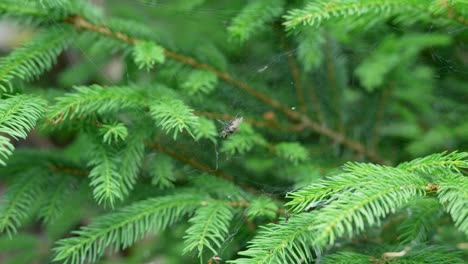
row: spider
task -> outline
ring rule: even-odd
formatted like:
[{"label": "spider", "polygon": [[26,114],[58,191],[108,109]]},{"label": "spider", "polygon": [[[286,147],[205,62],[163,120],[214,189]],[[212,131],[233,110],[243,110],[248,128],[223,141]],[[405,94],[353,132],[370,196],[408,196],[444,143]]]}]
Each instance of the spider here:
[{"label": "spider", "polygon": [[239,117],[235,116],[237,117],[232,121],[226,124],[225,125],[223,129],[220,133],[220,137],[222,138],[226,138],[230,135],[233,134],[238,131],[238,128],[239,126],[242,122],[243,121],[243,117]]}]

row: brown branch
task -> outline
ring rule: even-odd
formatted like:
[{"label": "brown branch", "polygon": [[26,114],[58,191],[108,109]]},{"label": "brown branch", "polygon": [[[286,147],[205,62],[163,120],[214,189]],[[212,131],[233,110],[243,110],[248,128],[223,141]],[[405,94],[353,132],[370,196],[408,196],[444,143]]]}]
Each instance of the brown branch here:
[{"label": "brown branch", "polygon": [[320,102],[317,95],[315,87],[312,83],[309,83],[309,91],[310,97],[312,104],[312,106],[316,114],[318,120],[320,124],[326,125],[324,115],[321,109]]},{"label": "brown branch", "polygon": [[168,50],[165,50],[165,55],[168,57],[183,63],[194,67],[200,69],[212,72],[219,78],[232,85],[244,91],[277,110],[287,115],[291,120],[297,120],[298,114],[292,110],[283,105],[278,101],[261,92],[258,91],[253,87],[246,83],[236,79],[228,73],[222,72],[211,66],[206,64],[201,63],[197,61],[192,58],[184,56]]},{"label": "brown branch", "polygon": [[289,46],[288,41],[285,36],[282,24],[279,20],[278,23],[275,23],[275,27],[280,39],[283,48],[287,54],[287,58],[294,84],[296,91],[297,98],[299,103],[299,108],[302,114],[307,112],[307,108],[305,100],[304,93],[300,76],[296,60],[292,51]]},{"label": "brown branch", "polygon": [[385,110],[387,105],[387,101],[390,95],[393,88],[393,84],[389,84],[388,87],[386,87],[381,95],[380,101],[375,123],[374,127],[370,136],[369,145],[370,150],[375,150],[378,144],[381,126],[382,123],[385,115]]},{"label": "brown branch", "polygon": [[[278,101],[261,92],[258,91],[253,87],[246,83],[236,79],[228,73],[220,71],[209,65],[201,63],[192,58],[165,49],[164,52],[165,56],[196,68],[212,72],[221,79],[237,88],[246,92],[261,101],[286,115],[291,120],[298,122],[302,122],[302,124],[311,129],[317,133],[322,134],[347,147],[361,154],[366,156],[370,159],[377,162],[383,162],[383,159],[373,151],[367,150],[361,143],[347,138],[342,134],[323,127],[305,115],[296,112],[283,105]],[[139,42],[141,40],[130,37],[122,33],[113,32],[109,29],[103,26],[94,25],[88,22],[79,16],[70,16],[65,21],[75,26],[77,30],[84,29],[100,33],[104,35],[112,37],[133,45]]]},{"label": "brown branch", "polygon": [[[281,125],[276,122],[266,122],[244,117],[243,121],[257,127],[268,128],[276,129],[279,130],[297,132],[302,131],[304,130],[304,126],[298,125],[291,126],[287,126]],[[218,113],[208,112],[195,111],[194,113],[197,115],[203,116],[214,119],[220,119],[228,121],[233,121],[236,117],[236,116],[228,114],[222,114]]]},{"label": "brown branch", "polygon": [[341,105],[338,99],[339,95],[338,90],[336,76],[336,71],[331,52],[330,47],[330,39],[327,35],[326,42],[324,46],[324,51],[327,63],[327,69],[328,87],[330,88],[332,95],[332,99],[335,109],[337,119],[338,127],[339,132],[344,133],[344,127],[342,114],[341,109]]},{"label": "brown branch", "polygon": [[148,146],[158,151],[166,154],[172,157],[177,160],[190,165],[191,166],[207,173],[212,174],[219,177],[229,181],[233,183],[233,177],[222,172],[218,170],[215,170],[211,168],[206,165],[201,163],[192,157],[187,157],[175,151],[160,144],[156,143],[152,142],[154,143],[149,143]]},{"label": "brown branch", "polygon": [[60,172],[72,175],[79,176],[83,176],[87,177],[89,175],[89,171],[80,169],[67,167],[63,166],[58,166],[53,164],[49,164],[48,167],[52,172]]}]

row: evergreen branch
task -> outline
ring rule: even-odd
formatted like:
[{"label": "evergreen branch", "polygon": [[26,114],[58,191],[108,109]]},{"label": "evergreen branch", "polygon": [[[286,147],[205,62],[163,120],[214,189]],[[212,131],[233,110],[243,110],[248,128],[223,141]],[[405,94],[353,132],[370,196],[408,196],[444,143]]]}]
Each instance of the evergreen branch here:
[{"label": "evergreen branch", "polygon": [[168,156],[164,155],[157,155],[151,161],[149,168],[149,174],[151,177],[151,184],[156,186],[162,189],[169,188],[173,188],[175,180],[174,173],[174,167],[172,159]]},{"label": "evergreen branch", "polygon": [[293,199],[285,205],[290,207],[290,211],[297,213],[309,210],[328,203],[333,200],[338,193],[353,188],[354,186],[358,186],[367,181],[368,176],[364,175],[357,175],[350,173],[344,173],[329,178],[326,180],[320,180],[306,187],[292,193],[288,193],[286,197]]},{"label": "evergreen branch", "polygon": [[281,212],[278,207],[273,200],[267,197],[261,196],[262,197],[255,198],[252,200],[248,206],[245,214],[249,220],[253,220],[256,218],[265,217],[268,219],[274,219],[277,217],[277,213]]},{"label": "evergreen branch", "polygon": [[252,150],[256,146],[266,146],[267,144],[266,140],[262,136],[261,134],[257,133],[247,124],[240,124],[239,131],[235,134],[229,137],[229,140],[224,142],[221,149],[222,152],[225,152],[231,155],[235,155],[237,153],[244,154]]},{"label": "evergreen branch", "polygon": [[407,245],[413,242],[419,243],[423,242],[427,239],[428,235],[434,228],[441,215],[441,209],[437,199],[431,198],[427,198],[425,199],[421,199],[414,202],[408,207],[409,213],[407,217],[402,222],[398,227],[400,235],[399,234],[398,240],[403,244]]},{"label": "evergreen branch", "polygon": [[464,169],[468,168],[468,152],[455,152],[457,151],[449,153],[445,152],[433,154],[425,157],[415,159],[409,162],[405,162],[399,165],[398,168],[409,171],[430,174],[441,170],[445,171],[449,171],[457,173],[462,173]]},{"label": "evergreen branch", "polygon": [[460,264],[467,263],[461,257],[461,252],[457,252],[444,247],[436,246],[424,246],[422,247],[414,248],[401,257],[396,259],[395,263],[408,264],[432,263],[449,264]]},{"label": "evergreen branch", "polygon": [[377,264],[381,263],[410,264],[433,263],[449,264],[454,263],[460,264],[464,263],[459,254],[442,247],[428,246],[423,246],[425,247],[414,248],[410,250],[403,250],[402,252],[398,252],[398,256],[391,257],[384,254],[384,257],[376,257],[354,252],[340,252],[325,256],[322,260],[324,264],[337,264],[360,263],[368,263]]},{"label": "evergreen branch", "polygon": [[195,70],[190,72],[189,76],[186,79],[181,85],[184,90],[191,96],[198,94],[208,94],[214,90],[217,84],[218,80],[216,75],[208,71],[203,71]]},{"label": "evergreen branch", "polygon": [[44,18],[48,16],[47,10],[43,8],[37,3],[29,1],[3,0],[0,4],[0,14],[10,16],[22,16],[29,17]]},{"label": "evergreen branch", "polygon": [[345,173],[333,176],[326,180],[320,180],[315,183],[295,192],[286,194],[288,198],[293,198],[286,205],[291,207],[292,212],[301,212],[327,203],[342,191],[353,189],[365,182],[381,181],[382,175],[399,174],[426,173],[431,173],[440,169],[448,169],[460,173],[459,168],[466,168],[467,165],[465,160],[468,154],[464,152],[460,153],[454,152],[449,154],[443,153],[430,155],[426,157],[416,159],[409,162],[402,163],[396,168],[371,164],[357,163],[347,163],[344,168]]},{"label": "evergreen branch", "polygon": [[379,263],[372,260],[375,259],[371,256],[354,252],[349,252],[343,251],[345,252],[340,252],[324,256],[323,260],[322,258],[324,264],[338,264],[359,263],[370,263],[375,264]]},{"label": "evergreen branch", "polygon": [[307,149],[300,144],[296,142],[288,143],[290,142],[284,142],[278,144],[274,147],[276,155],[285,159],[288,160],[294,164],[298,164],[299,162],[303,162],[307,160],[309,156],[308,153]]},{"label": "evergreen branch", "polygon": [[192,129],[196,128],[199,124],[198,121],[198,117],[193,114],[193,110],[186,106],[182,101],[174,99],[166,99],[164,100],[159,100],[155,102],[150,105],[150,113],[152,117],[156,120],[158,126],[160,126],[167,133],[173,132],[173,139],[176,140],[178,133],[184,130],[188,132],[194,139],[195,137],[192,132]]},{"label": "evergreen branch", "polygon": [[184,253],[187,253],[193,250],[196,250],[199,258],[202,259],[202,254],[207,247],[214,255],[218,255],[217,251],[222,245],[228,233],[230,223],[233,217],[233,213],[231,208],[223,202],[215,202],[197,210],[196,214],[189,221],[192,225],[187,229],[184,243],[185,244]]},{"label": "evergreen branch", "polygon": [[156,43],[145,41],[147,42],[138,42],[134,47],[134,54],[133,54],[135,62],[140,69],[144,69],[148,70],[152,69],[155,63],[160,63],[160,64],[164,63],[165,59],[164,54],[164,50],[161,46],[154,44]]},{"label": "evergreen branch", "polygon": [[117,199],[123,200],[123,187],[121,186],[122,180],[122,176],[119,171],[119,160],[115,150],[100,143],[95,143],[90,152],[90,160],[88,165],[93,167],[88,175],[91,180],[90,184],[93,188],[93,195],[98,204],[103,204],[113,206]]},{"label": "evergreen branch", "polygon": [[[301,125],[305,128],[309,128],[318,133],[328,137],[341,144],[357,152],[366,156],[372,160],[382,163],[388,163],[375,152],[367,149],[360,143],[346,137],[342,134],[325,127],[306,116],[298,113],[285,106],[278,101],[265,94],[258,91],[253,87],[246,83],[236,79],[231,75],[229,73],[220,71],[209,65],[201,63],[190,57],[184,56],[166,49],[163,52],[166,57],[180,62],[201,70],[205,70],[214,73],[220,79],[246,92],[275,109],[279,110],[292,120],[301,122]],[[118,39],[129,44],[134,45],[141,40],[134,38],[122,33],[118,32],[117,33],[104,26],[97,26],[90,23],[79,16],[74,16],[66,18],[66,22],[75,26],[78,30],[82,29],[96,32],[109,37]]]},{"label": "evergreen branch", "polygon": [[[240,258],[233,261],[229,261],[229,263],[243,264],[256,263],[290,263],[311,262],[314,258],[310,248],[313,247],[312,238],[308,230],[310,227],[310,222],[313,215],[308,213],[294,215],[288,222],[281,222],[278,224],[270,224],[266,226],[262,226],[255,237],[249,243],[248,250],[240,252],[237,254],[251,258]],[[316,252],[320,252],[320,248],[314,248]]]},{"label": "evergreen branch", "polygon": [[90,225],[83,227],[79,230],[74,232],[76,236],[63,239],[57,242],[57,246],[53,249],[56,254],[54,261],[61,261],[61,263],[83,263],[94,262],[105,253],[106,248],[109,247],[111,251],[116,251],[122,248],[127,248],[150,233],[160,232],[176,222],[186,215],[189,214],[204,203],[203,197],[199,195],[184,193],[180,193],[163,197],[152,198],[134,203],[113,213],[96,218]]},{"label": "evergreen branch", "polygon": [[145,140],[148,132],[143,129],[137,131],[137,133],[131,134],[125,145],[118,153],[118,157],[120,157],[119,168],[119,173],[121,176],[119,185],[122,189],[123,194],[128,195],[133,188],[136,183],[138,175],[140,171],[142,165],[145,152]]},{"label": "evergreen branch", "polygon": [[[216,141],[219,135],[216,127],[213,121],[206,118],[202,116],[198,118],[198,122],[199,124],[194,130],[195,138],[197,141],[203,138],[210,140],[215,146],[217,143]],[[198,113],[194,112],[195,116],[196,115]]]},{"label": "evergreen branch", "polygon": [[146,104],[146,99],[142,93],[130,87],[110,87],[108,88],[97,85],[92,85],[88,87],[75,87],[76,93],[69,93],[62,97],[58,98],[56,103],[49,108],[45,116],[55,124],[60,123],[67,119],[71,119],[76,117],[80,117],[97,113],[105,113],[118,111],[125,108],[142,109]]},{"label": "evergreen branch", "polygon": [[10,237],[17,232],[17,229],[27,217],[31,215],[33,209],[32,205],[43,192],[46,177],[34,170],[23,174],[13,185],[9,186],[7,192],[3,195],[0,210],[0,232],[5,232]]},{"label": "evergreen branch", "polygon": [[[39,98],[26,95],[17,95],[9,98],[0,100],[0,132],[10,136],[17,140],[20,138],[27,138],[27,132],[34,128],[37,120],[40,118],[44,110],[45,105],[45,101]],[[10,141],[10,139],[4,136],[0,135],[0,165],[6,165],[5,161],[12,153],[14,147]]]},{"label": "evergreen branch", "polygon": [[392,83],[388,79],[392,77],[390,73],[402,66],[414,61],[415,57],[423,50],[432,47],[445,46],[451,43],[451,38],[442,34],[417,34],[413,33],[398,37],[391,35],[384,38],[378,46],[372,55],[363,60],[355,70],[355,74],[359,77],[362,84],[366,90],[373,91],[382,86],[386,81],[391,87]]},{"label": "evergreen branch", "polygon": [[103,143],[110,145],[114,144],[112,143],[117,143],[126,139],[128,135],[128,130],[125,124],[118,122],[114,122],[110,124],[102,124],[99,128],[99,132],[102,136]]},{"label": "evergreen branch", "polygon": [[323,208],[312,213],[302,213],[293,215],[288,222],[267,226],[251,241],[248,250],[239,254],[251,257],[250,260],[240,259],[233,263],[297,263],[301,261],[311,261],[313,256],[308,247],[313,247],[317,255],[326,245],[332,245],[337,239],[346,235],[350,237],[363,231],[368,226],[379,224],[381,219],[390,213],[401,207],[414,198],[424,195],[425,181],[398,169],[383,167],[386,173],[381,175],[383,169],[374,171],[371,177],[382,176],[378,180],[372,183],[366,182],[365,186],[355,186],[355,189],[344,191],[335,195],[336,200]]},{"label": "evergreen branch", "polygon": [[69,2],[69,0],[39,0],[39,2],[42,6],[47,7],[63,6]]},{"label": "evergreen branch", "polygon": [[7,91],[13,89],[12,82],[15,78],[28,81],[38,76],[43,72],[49,70],[55,62],[59,54],[67,47],[74,35],[73,30],[59,31],[59,28],[49,28],[46,33],[41,34],[14,51],[7,56],[0,59],[0,90]]},{"label": "evergreen branch", "polygon": [[417,197],[425,195],[424,180],[413,177],[397,170],[393,171],[388,171],[386,175],[379,179],[378,183],[366,183],[366,186],[358,189],[341,193],[336,196],[337,200],[332,202],[319,211],[319,216],[314,223],[313,229],[316,233],[315,244],[323,246],[334,243],[335,239],[342,237],[346,234],[350,237],[364,231],[367,225],[372,226],[376,224],[380,224],[380,219],[399,208],[403,206],[409,201]]},{"label": "evergreen branch", "polygon": [[53,179],[49,181],[45,191],[47,194],[41,204],[39,215],[45,223],[52,223],[59,217],[63,210],[64,204],[66,204],[70,194],[73,187],[73,179],[72,179],[66,175],[62,175],[54,175]]},{"label": "evergreen branch", "polygon": [[424,13],[430,14],[430,6],[434,3],[426,3],[416,0],[367,0],[363,1],[359,0],[346,0],[338,2],[331,2],[322,0],[311,2],[303,9],[296,9],[289,11],[287,15],[284,17],[286,21],[284,24],[288,30],[292,30],[301,25],[306,25],[318,27],[323,23],[328,20],[344,18],[352,16],[359,17],[364,16],[379,15],[378,19],[384,19],[396,14],[413,13],[423,12]]},{"label": "evergreen branch", "polygon": [[276,17],[283,13],[283,7],[285,4],[283,0],[256,0],[248,3],[232,21],[230,26],[227,28],[229,34],[232,38],[243,42],[250,38],[253,34],[265,28],[265,24],[271,21]]},{"label": "evergreen branch", "polygon": [[447,174],[439,178],[440,188],[437,193],[437,196],[447,212],[451,215],[456,227],[463,232],[468,236],[468,206],[467,208],[468,200],[468,178],[461,175],[453,174]]}]

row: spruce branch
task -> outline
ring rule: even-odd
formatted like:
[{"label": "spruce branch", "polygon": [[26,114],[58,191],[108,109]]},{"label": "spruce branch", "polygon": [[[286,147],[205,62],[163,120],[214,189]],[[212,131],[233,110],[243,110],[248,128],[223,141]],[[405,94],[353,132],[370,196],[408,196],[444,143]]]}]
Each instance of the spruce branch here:
[{"label": "spruce branch", "polygon": [[106,248],[110,248],[111,251],[116,251],[121,248],[127,248],[150,233],[160,232],[176,222],[186,215],[191,213],[197,208],[203,205],[204,201],[203,196],[192,194],[194,193],[179,193],[162,197],[152,198],[134,203],[113,213],[96,218],[91,224],[73,232],[76,236],[59,240],[54,250],[56,254],[54,261],[73,264],[94,262],[105,253]]},{"label": "spruce branch", "polygon": [[174,167],[173,160],[169,156],[165,155],[156,155],[151,161],[149,168],[149,174],[151,177],[151,184],[156,186],[162,189],[170,188],[174,188],[175,186]]},{"label": "spruce branch", "polygon": [[39,213],[39,217],[47,224],[51,224],[55,222],[63,212],[64,203],[66,204],[72,189],[75,183],[75,179],[63,174],[58,173],[50,177],[49,181],[44,191],[48,195],[43,195],[45,196],[41,202]]},{"label": "spruce branch", "polygon": [[96,142],[90,152],[90,157],[89,166],[92,166],[89,176],[91,180],[90,184],[93,188],[93,195],[98,204],[110,205],[113,208],[117,200],[123,200],[122,176],[119,172],[118,168],[119,164],[119,160],[115,150],[103,144]]},{"label": "spruce branch", "polygon": [[134,54],[133,54],[135,62],[138,65],[139,69],[144,69],[148,70],[152,69],[155,63],[160,63],[160,64],[164,63],[165,59],[164,54],[164,49],[160,46],[152,42],[146,42],[138,42],[134,47]]},{"label": "spruce branch", "polygon": [[459,175],[455,174],[446,174],[439,178],[440,189],[437,192],[437,196],[447,212],[450,214],[455,224],[455,226],[467,236],[468,236],[468,206],[467,208],[468,200],[468,180],[466,176]]},{"label": "spruce branch", "polygon": [[[337,2],[333,2],[322,0],[320,1],[311,1],[304,9],[294,9],[290,11],[284,16],[285,20],[284,24],[288,30],[293,30],[301,25],[306,25],[318,27],[326,21],[333,20],[342,19],[353,16],[353,17],[374,16],[374,19],[379,20],[387,19],[393,15],[417,15],[424,14],[428,16],[434,15],[438,17],[444,17],[466,25],[467,20],[462,18],[449,9],[450,5],[443,1],[431,1],[423,2],[416,0],[405,1],[401,0],[348,0]],[[445,10],[441,10],[441,7],[445,7]]]},{"label": "spruce branch", "polygon": [[193,217],[188,221],[192,225],[187,229],[184,243],[185,244],[184,253],[187,253],[193,250],[197,251],[198,258],[202,259],[202,255],[205,249],[209,249],[214,255],[218,255],[218,249],[220,249],[228,233],[230,223],[233,217],[233,210],[223,202],[214,202],[200,209],[198,209],[194,217]]},{"label": "spruce branch", "polygon": [[[243,264],[254,263],[297,263],[303,261],[312,261],[314,258],[313,252],[309,249],[313,247],[312,238],[308,232],[310,226],[311,214],[305,213],[303,214],[294,215],[287,223],[283,221],[277,224],[269,224],[260,228],[253,240],[249,241],[248,250],[239,252],[239,255],[245,256],[250,258],[240,258],[233,261],[229,261],[229,263]],[[314,251],[320,253],[320,248],[316,247]]]},{"label": "spruce branch", "polygon": [[57,102],[48,109],[46,116],[53,124],[58,124],[68,119],[79,118],[87,115],[91,115],[97,113],[106,113],[118,111],[126,108],[135,109],[140,109],[145,107],[147,103],[147,97],[139,91],[131,87],[112,87],[108,88],[97,85],[92,85],[88,87],[82,86],[75,87],[75,92],[66,94],[65,96],[57,98]]},{"label": "spruce branch", "polygon": [[[366,147],[359,142],[355,141],[344,136],[343,134],[322,126],[308,117],[300,114],[290,109],[279,102],[265,94],[260,92],[253,87],[246,83],[236,79],[231,75],[229,73],[220,71],[209,65],[201,63],[190,57],[185,56],[166,49],[165,48],[164,53],[166,57],[180,62],[201,70],[205,70],[213,73],[222,80],[242,90],[275,109],[283,113],[292,120],[299,122],[304,126],[311,129],[317,133],[324,135],[345,146],[366,156],[370,159],[382,163],[387,163],[378,154],[373,151],[366,149]],[[80,16],[67,17],[66,22],[72,24],[79,30],[87,30],[99,33],[109,37],[118,39],[124,42],[134,45],[141,40],[134,38],[122,33],[118,32],[117,33],[104,26],[93,25]]]},{"label": "spruce branch", "polygon": [[260,197],[252,199],[252,200],[249,205],[248,203],[247,209],[245,214],[248,220],[253,220],[257,218],[264,217],[268,219],[274,219],[276,218],[278,213],[284,213],[284,209],[279,209],[277,205],[273,200],[268,198],[269,197],[261,196]]},{"label": "spruce branch", "polygon": [[448,172],[457,173],[462,173],[468,166],[468,152],[459,152],[455,151],[453,152],[447,152],[437,153],[424,157],[418,158],[408,162],[401,163],[398,168],[405,170],[429,174],[440,171],[440,170]]},{"label": "spruce branch", "polygon": [[218,130],[215,125],[213,121],[206,118],[202,116],[200,118],[199,113],[195,112],[193,113],[198,116],[199,116],[198,121],[198,126],[194,128],[195,132],[195,138],[197,141],[203,138],[210,140],[216,147],[217,141],[217,139],[219,135]]},{"label": "spruce branch", "polygon": [[8,16],[18,17],[19,16],[40,18],[44,18],[48,16],[48,13],[46,9],[41,7],[38,3],[27,1],[7,0],[3,0],[0,4],[0,14]]},{"label": "spruce branch", "polygon": [[[0,100],[0,132],[10,136],[17,140],[21,138],[23,139],[27,137],[27,132],[34,128],[37,120],[42,116],[46,102],[40,98],[27,95],[17,95],[9,98]],[[14,147],[9,138],[8,138],[0,134],[0,165],[6,165],[5,160],[12,154]]]},{"label": "spruce branch", "polygon": [[424,199],[416,200],[408,206],[408,215],[398,226],[399,234],[398,239],[403,245],[408,245],[412,242],[418,243],[425,242],[429,235],[435,227],[437,222],[440,218],[441,214],[441,208],[437,200],[433,198],[426,198]]},{"label": "spruce branch", "polygon": [[124,195],[128,195],[133,188],[137,181],[138,176],[142,165],[145,153],[145,140],[147,137],[148,131],[143,129],[139,129],[136,133],[131,133],[125,143],[125,146],[118,150],[117,156],[120,157],[119,167],[118,169],[121,176],[120,181],[120,186]]},{"label": "spruce branch", "polygon": [[103,143],[110,145],[114,144],[112,143],[117,143],[126,139],[128,135],[128,130],[124,123],[114,122],[113,123],[107,124],[102,124],[99,129],[99,133],[102,135]]},{"label": "spruce branch", "polygon": [[47,32],[38,35],[18,49],[16,49],[9,55],[0,59],[0,90],[7,91],[13,90],[12,81],[16,78],[28,81],[38,76],[43,72],[49,70],[56,61],[56,59],[61,52],[67,47],[74,35],[73,29],[62,32],[57,28],[53,27],[47,30]]},{"label": "spruce branch", "polygon": [[348,252],[344,251],[328,255],[322,259],[324,264],[337,264],[360,263],[368,263],[372,264],[387,263],[415,264],[424,263],[438,263],[449,264],[453,263],[460,264],[464,263],[459,254],[443,247],[429,246],[423,246],[425,247],[411,248],[406,248],[398,252],[387,252],[380,256],[372,256],[354,252]]},{"label": "spruce branch", "polygon": [[198,94],[208,94],[214,90],[217,84],[218,80],[216,75],[208,71],[192,70],[186,80],[182,83],[182,87],[188,94],[192,96]]},{"label": "spruce branch", "polygon": [[194,138],[195,138],[192,131],[195,128],[199,125],[197,116],[193,114],[193,110],[186,106],[182,101],[174,99],[165,99],[161,100],[158,100],[150,105],[150,113],[152,117],[156,120],[158,126],[159,126],[168,133],[172,132],[174,141],[177,139],[177,134],[185,130]]},{"label": "spruce branch", "polygon": [[8,190],[2,198],[0,209],[0,233],[4,232],[10,237],[17,232],[17,228],[21,225],[26,218],[32,214],[32,206],[37,199],[44,191],[44,189],[47,178],[41,171],[32,170],[24,173]]},{"label": "spruce branch", "polygon": [[[374,179],[373,183],[368,181],[365,185],[356,185],[351,189],[345,190],[334,195],[334,199],[322,208],[311,213],[300,213],[293,215],[287,223],[283,222],[267,226],[252,240],[248,249],[240,254],[250,257],[251,259],[240,259],[232,263],[239,263],[259,262],[266,263],[295,263],[306,260],[310,262],[313,258],[310,248],[313,248],[316,254],[320,254],[321,250],[328,245],[332,245],[336,240],[345,236],[351,237],[362,232],[369,226],[379,225],[382,218],[402,207],[410,201],[425,194],[425,180],[404,172],[398,169],[380,166],[370,167],[363,166],[358,169],[357,173],[366,171],[370,174],[368,179]],[[375,179],[378,175],[381,178]]]},{"label": "spruce branch", "polygon": [[266,24],[283,13],[284,5],[285,5],[284,0],[258,0],[249,2],[232,21],[230,25],[227,30],[231,38],[239,41],[244,42],[260,30],[264,29]]}]

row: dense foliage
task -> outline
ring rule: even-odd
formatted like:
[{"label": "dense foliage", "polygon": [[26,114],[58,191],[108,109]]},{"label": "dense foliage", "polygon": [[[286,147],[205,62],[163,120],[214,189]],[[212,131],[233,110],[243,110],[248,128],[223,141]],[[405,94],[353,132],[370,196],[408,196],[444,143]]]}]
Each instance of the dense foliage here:
[{"label": "dense foliage", "polygon": [[202,0],[133,1],[39,0],[0,0],[1,23],[12,23],[28,37],[0,56],[0,262],[7,263],[313,263],[460,263],[467,257],[468,217],[468,132],[467,49],[468,2],[464,0],[339,0],[266,0],[232,1]]}]

